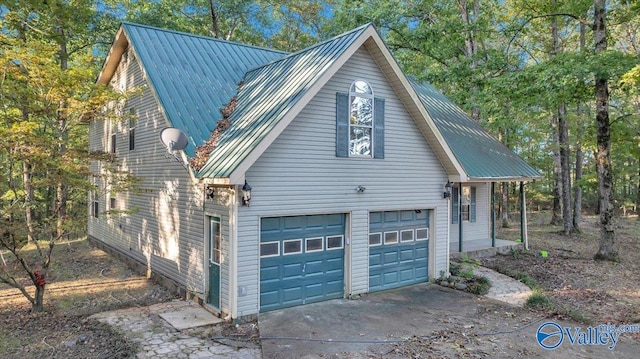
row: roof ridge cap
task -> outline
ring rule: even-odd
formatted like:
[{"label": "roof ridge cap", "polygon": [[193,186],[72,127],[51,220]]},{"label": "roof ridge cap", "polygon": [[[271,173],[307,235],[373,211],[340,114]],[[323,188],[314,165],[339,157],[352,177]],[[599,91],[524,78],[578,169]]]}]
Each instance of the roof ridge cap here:
[{"label": "roof ridge cap", "polygon": [[359,31],[363,31],[369,27],[374,25],[370,22],[365,24],[341,34],[335,36],[331,38],[312,45],[310,46],[292,53],[286,53],[285,51],[285,56],[281,58],[247,70],[246,74],[256,71],[263,68],[299,55],[306,52],[318,47],[347,36]]},{"label": "roof ridge cap", "polygon": [[120,26],[127,27],[125,26],[139,27],[157,31],[171,33],[179,35],[192,37],[199,38],[205,40],[226,43],[232,45],[240,46],[250,48],[284,54],[285,55],[290,53],[280,50],[254,45],[239,42],[228,40],[216,38],[209,36],[190,33],[183,31],[174,30],[163,28],[153,26],[149,25],[123,21]]}]

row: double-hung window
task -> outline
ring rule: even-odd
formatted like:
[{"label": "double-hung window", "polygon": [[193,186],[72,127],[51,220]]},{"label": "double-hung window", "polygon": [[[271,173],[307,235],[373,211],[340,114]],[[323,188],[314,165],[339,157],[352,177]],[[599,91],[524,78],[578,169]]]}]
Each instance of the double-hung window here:
[{"label": "double-hung window", "polygon": [[459,223],[459,219],[470,222],[476,222],[476,187],[474,186],[463,185],[461,189],[457,186],[453,188],[452,199],[452,223],[455,224]]},{"label": "double-hung window", "polygon": [[338,93],[336,107],[336,157],[384,158],[384,99],[374,97],[373,89],[366,81],[357,80],[352,83],[348,93]]}]

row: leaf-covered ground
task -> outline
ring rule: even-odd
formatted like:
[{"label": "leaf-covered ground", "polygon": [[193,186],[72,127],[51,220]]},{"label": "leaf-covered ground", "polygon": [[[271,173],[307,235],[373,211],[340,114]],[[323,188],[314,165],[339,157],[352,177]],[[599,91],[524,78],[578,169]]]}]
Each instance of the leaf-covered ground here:
[{"label": "leaf-covered ground", "polygon": [[[532,223],[529,228],[529,251],[515,251],[510,254],[486,259],[482,261],[483,265],[513,276],[525,274],[531,278],[540,291],[550,299],[550,305],[538,308],[560,319],[570,319],[587,324],[631,324],[640,322],[640,220],[636,217],[622,218],[617,221],[617,240],[621,261],[617,263],[593,260],[593,256],[597,252],[599,236],[598,222],[596,217],[586,217],[582,225],[582,233],[565,236],[560,233],[561,228],[548,225],[549,220],[548,215],[538,214],[532,216]],[[520,236],[519,227],[500,231],[501,238],[516,239]],[[546,258],[542,255],[546,252]]]},{"label": "leaf-covered ground", "polygon": [[[67,243],[59,244],[55,249],[50,276],[45,295],[45,313],[31,313],[29,303],[18,291],[0,283],[0,358],[126,358],[135,357],[135,348],[125,337],[108,326],[86,318],[92,314],[107,310],[152,304],[174,298],[167,290],[128,269],[125,265],[102,251],[93,247],[83,239]],[[8,265],[14,265],[9,256],[5,255]]]}]

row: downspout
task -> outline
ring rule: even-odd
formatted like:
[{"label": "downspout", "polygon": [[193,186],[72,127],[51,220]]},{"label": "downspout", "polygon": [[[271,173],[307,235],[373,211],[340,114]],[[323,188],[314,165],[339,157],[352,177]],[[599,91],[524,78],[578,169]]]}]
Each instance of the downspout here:
[{"label": "downspout", "polygon": [[230,313],[224,320],[229,320],[233,318],[237,318],[237,304],[238,298],[237,279],[238,257],[237,248],[238,240],[237,235],[238,201],[236,187],[231,187],[229,190],[231,191],[229,211],[229,231],[230,235],[229,248],[230,260],[231,262],[229,267],[230,273],[229,287]]},{"label": "downspout", "polygon": [[447,200],[446,225],[446,239],[447,243],[446,248],[446,271],[445,276],[447,279],[450,275],[450,242],[451,228],[450,221],[452,208],[452,204],[451,195]]}]

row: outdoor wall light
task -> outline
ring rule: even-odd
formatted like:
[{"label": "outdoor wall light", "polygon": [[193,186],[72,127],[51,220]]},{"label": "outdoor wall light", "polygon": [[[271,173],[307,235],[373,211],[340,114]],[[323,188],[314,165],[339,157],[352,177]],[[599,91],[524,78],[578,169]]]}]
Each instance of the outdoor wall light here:
[{"label": "outdoor wall light", "polygon": [[360,185],[356,187],[356,191],[359,193],[361,193],[365,191],[367,189],[364,186]]},{"label": "outdoor wall light", "polygon": [[242,188],[242,205],[245,206],[250,206],[251,194],[252,187],[248,184],[246,180]]},{"label": "outdoor wall light", "polygon": [[213,187],[211,186],[207,186],[205,191],[206,197],[206,199],[211,200],[213,200],[214,199],[215,191]]},{"label": "outdoor wall light", "polygon": [[451,196],[452,184],[453,186],[452,182],[448,181],[444,186],[445,190],[443,194],[443,198],[450,198]]}]

